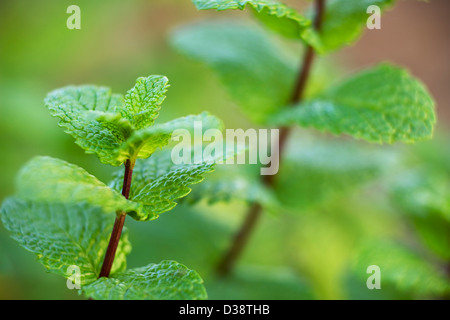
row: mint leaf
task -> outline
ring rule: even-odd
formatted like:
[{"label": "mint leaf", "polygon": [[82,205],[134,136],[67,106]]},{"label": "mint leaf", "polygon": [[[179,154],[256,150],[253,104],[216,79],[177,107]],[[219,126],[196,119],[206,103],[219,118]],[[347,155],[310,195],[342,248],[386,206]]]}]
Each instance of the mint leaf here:
[{"label": "mint leaf", "polygon": [[[326,2],[321,31],[317,33],[311,29],[311,33],[316,34],[307,39],[315,48],[318,52],[325,53],[338,49],[344,45],[348,45],[357,40],[362,32],[366,27],[369,16],[366,9],[371,5],[377,5],[383,11],[389,8],[394,4],[395,0],[360,0],[356,1],[340,0],[328,0]],[[312,16],[311,12],[308,16]]]},{"label": "mint leaf", "polygon": [[371,265],[376,265],[380,267],[381,273],[381,285],[388,283],[393,285],[399,290],[406,292],[413,292],[421,298],[430,297],[438,297],[450,292],[450,283],[442,272],[423,257],[411,249],[403,245],[397,243],[379,240],[369,242],[364,244],[358,254],[354,266],[355,269],[362,279],[366,280],[368,276],[366,272],[367,267]]},{"label": "mint leaf", "polygon": [[257,122],[265,122],[272,114],[289,101],[296,74],[295,68],[296,62],[292,57],[287,56],[258,28],[237,22],[221,21],[217,22],[201,23],[181,28],[174,33],[171,39],[172,44],[183,53],[206,64],[216,72],[232,98],[243,110],[248,117]]},{"label": "mint leaf", "polygon": [[203,281],[196,272],[174,261],[163,261],[158,264],[150,264],[144,267],[127,270],[126,272],[118,273],[108,278],[102,278],[82,288],[83,294],[96,300],[168,300],[207,299],[206,291],[203,285]]},{"label": "mint leaf", "polygon": [[45,100],[47,107],[51,110],[52,115],[60,117],[64,126],[67,121],[73,120],[71,118],[85,111],[89,111],[110,112],[115,113],[123,107],[123,96],[119,94],[113,94],[110,88],[91,85],[84,85],[80,86],[70,86],[52,91],[48,95]]},{"label": "mint leaf", "polygon": [[445,260],[450,260],[450,200],[448,196],[450,192],[450,184],[445,175],[445,171],[437,171],[424,168],[418,168],[403,173],[397,176],[389,185],[393,204],[407,217],[411,220],[422,241],[433,251]]},{"label": "mint leaf", "polygon": [[171,138],[177,135],[173,132],[177,129],[184,129],[194,133],[194,127],[196,124],[201,125],[202,131],[213,128],[217,129],[221,129],[223,125],[221,121],[217,117],[213,116],[206,112],[204,112],[198,115],[191,115],[175,119],[162,124],[157,124],[153,126],[135,131],[133,133],[128,140],[124,142],[116,152],[116,157],[122,159],[126,159],[147,158],[157,150],[165,146],[170,142]]},{"label": "mint leaf", "polygon": [[312,286],[299,274],[297,270],[287,267],[253,265],[239,267],[224,281],[218,277],[207,281],[207,288],[209,299],[216,300],[291,300],[294,298],[300,300],[311,300],[316,298]]},{"label": "mint leaf", "polygon": [[249,166],[235,165],[225,165],[221,166],[217,166],[216,170],[209,175],[207,179],[201,183],[195,185],[189,197],[185,198],[187,202],[192,204],[203,200],[209,204],[213,204],[219,202],[228,202],[236,200],[243,201],[250,204],[256,202],[262,205],[266,208],[275,209],[279,204],[273,192],[261,183],[261,179],[259,173],[259,167],[252,170]]},{"label": "mint leaf", "polygon": [[282,164],[275,183],[275,191],[278,198],[287,208],[291,208],[301,212],[314,209],[340,199],[344,199],[353,193],[390,172],[396,167],[398,157],[394,152],[382,151],[351,141],[347,142],[335,140],[330,141],[318,139],[307,139],[303,133],[300,138],[292,137],[290,144],[285,153]]},{"label": "mint leaf", "polygon": [[212,127],[217,128],[221,126],[220,120],[206,113],[195,116],[188,116],[165,123],[153,125],[159,114],[160,106],[164,99],[168,86],[168,79],[162,76],[139,77],[135,86],[124,96],[111,94],[110,89],[90,85],[77,87],[71,86],[59,89],[49,93],[45,100],[46,105],[54,116],[60,118],[59,125],[65,128],[65,132],[71,134],[79,145],[88,153],[95,153],[102,163],[118,166],[128,160],[134,162],[136,158],[147,158],[157,149],[167,145],[175,129],[184,128],[192,130],[195,121],[202,121],[205,130]]},{"label": "mint leaf", "polygon": [[348,134],[356,138],[379,143],[414,142],[431,138],[436,120],[433,100],[422,83],[400,68],[384,64],[362,72],[331,88],[318,98],[304,102],[294,108],[284,110],[278,115],[274,117],[274,123],[280,125],[287,125],[296,123],[302,126],[311,127],[336,134]]},{"label": "mint leaf", "polygon": [[168,80],[165,76],[155,75],[147,77],[141,77],[137,79],[136,84],[133,88],[129,90],[125,96],[124,102],[125,102],[124,108],[121,111],[122,115],[131,122],[136,129],[141,129],[152,125],[158,116],[161,105],[165,98],[165,94],[169,85],[168,84]]},{"label": "mint leaf", "polygon": [[103,163],[119,166],[123,161],[120,159],[116,159],[110,155],[123,141],[125,141],[132,130],[131,124],[126,120],[121,118],[118,112],[123,106],[123,97],[120,95],[112,94],[110,89],[103,87],[99,87],[90,85],[78,86],[80,87],[70,86],[55,90],[48,94],[45,99],[45,103],[52,115],[60,119],[58,124],[65,129],[65,132],[71,135],[75,138],[75,142],[87,152],[96,154]]},{"label": "mint leaf", "polygon": [[[95,207],[85,203],[55,203],[24,200],[19,198],[7,198],[4,202],[1,209],[1,219],[6,229],[11,232],[11,237],[17,241],[23,247],[36,255],[40,263],[44,265],[48,271],[68,278],[72,275],[67,273],[68,266],[75,265],[80,268],[81,287],[96,280],[99,274],[102,263],[116,215],[112,212],[107,213],[99,207]],[[121,237],[113,266],[112,272],[124,271],[126,265],[126,256],[131,249],[126,230]]]},{"label": "mint leaf", "polygon": [[396,177],[395,181],[393,181],[390,189],[395,203],[402,208],[409,214],[421,217],[429,217],[432,215],[438,215],[442,219],[450,223],[450,199],[447,197],[450,192],[450,184],[442,171],[435,171],[424,168],[418,168],[404,173]]},{"label": "mint leaf", "polygon": [[[189,194],[191,190],[190,186],[203,181],[205,173],[213,172],[216,159],[203,159],[203,162],[188,164],[174,164],[171,158],[171,150],[165,150],[156,153],[148,159],[136,161],[129,199],[144,205],[146,212],[131,212],[130,214],[134,219],[143,221],[155,219],[161,214],[174,208],[177,204],[175,200],[182,198]],[[123,176],[123,172],[117,172],[111,183],[112,187],[118,190],[122,187]]]},{"label": "mint leaf", "polygon": [[269,28],[287,37],[296,39],[302,37],[305,30],[311,25],[311,21],[302,16],[295,10],[278,1],[268,0],[192,0],[198,10],[213,9],[219,11],[231,9],[235,9],[244,10],[247,5],[252,8],[255,15],[259,20]]},{"label": "mint leaf", "polygon": [[307,12],[307,17],[304,17],[295,10],[278,1],[270,0],[192,0],[198,10],[215,9],[219,11],[234,9],[244,10],[247,5],[251,8],[257,18],[267,27],[291,39],[300,39],[311,45],[320,53],[328,53],[341,47],[352,43],[357,40],[366,26],[368,18],[367,9],[370,5],[377,5],[382,12],[393,6],[395,0],[363,0],[359,1],[337,0],[329,0],[326,2],[325,9],[322,20],[321,31],[317,32],[311,23],[314,18],[315,10],[312,9]]},{"label": "mint leaf", "polygon": [[23,167],[18,175],[17,182],[18,195],[22,198],[32,200],[37,200],[61,202],[66,203],[87,203],[94,206],[102,207],[104,211],[109,212],[123,211],[127,212],[140,210],[140,206],[136,203],[129,201],[118,192],[110,188],[82,168],[59,159],[39,156],[34,158]]}]

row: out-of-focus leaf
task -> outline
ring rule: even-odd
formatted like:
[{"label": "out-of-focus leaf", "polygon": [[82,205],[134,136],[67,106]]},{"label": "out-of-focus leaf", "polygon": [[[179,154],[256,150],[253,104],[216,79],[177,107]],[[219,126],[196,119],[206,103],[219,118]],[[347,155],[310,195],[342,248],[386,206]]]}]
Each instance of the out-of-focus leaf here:
[{"label": "out-of-focus leaf", "polygon": [[278,204],[277,200],[272,190],[263,185],[259,171],[259,167],[252,171],[248,166],[238,165],[219,165],[213,173],[203,182],[194,186],[191,194],[186,198],[186,202],[193,203],[202,200],[206,200],[209,204],[213,204],[217,202],[227,202],[235,200],[240,200],[249,203],[257,202],[267,208],[275,208]]},{"label": "out-of-focus leaf", "polygon": [[397,289],[407,292],[412,292],[419,298],[429,298],[438,297],[450,293],[450,282],[442,270],[440,270],[425,258],[419,255],[411,249],[397,243],[383,241],[383,240],[369,242],[363,245],[361,249],[355,257],[354,270],[365,282],[370,275],[366,273],[369,266],[374,265],[380,267],[381,291],[383,287],[383,283],[388,283],[394,285]]},{"label": "out-of-focus leaf", "polygon": [[234,9],[244,10],[247,5],[252,8],[257,18],[269,28],[287,37],[296,39],[304,37],[304,32],[309,30],[309,26],[311,25],[311,21],[299,14],[296,10],[291,8],[280,2],[271,0],[193,0],[193,2],[199,10],[214,9],[220,11]]},{"label": "out-of-focus leaf", "polygon": [[421,168],[422,169],[411,170],[404,173],[397,177],[391,188],[395,202],[402,207],[405,212],[425,218],[435,214],[450,223],[450,200],[448,196],[450,193],[450,184],[445,175],[441,172],[437,172]]},{"label": "out-of-focus leaf", "polygon": [[193,2],[199,10],[212,9],[219,11],[234,9],[244,10],[247,5],[252,8],[256,18],[260,20],[265,26],[291,39],[300,39],[312,46],[320,53],[328,53],[355,42],[367,26],[367,22],[370,16],[367,10],[372,5],[377,6],[382,12],[392,7],[396,0],[327,0],[325,3],[320,32],[316,31],[312,22],[317,12],[315,5],[308,10],[306,18],[293,9],[278,1],[268,0],[246,0],[242,1],[234,0],[193,0]]},{"label": "out-of-focus leaf", "polygon": [[[370,16],[367,12],[368,7],[372,5],[378,6],[382,12],[393,6],[395,0],[327,0],[325,3],[325,10],[322,24],[320,32],[316,33],[316,37],[311,37],[312,41],[311,43],[320,53],[326,53],[341,48],[342,46],[349,45],[356,41],[367,26],[367,21]],[[314,15],[310,9],[309,16]]]},{"label": "out-of-focus leaf", "polygon": [[290,57],[284,55],[272,41],[260,29],[234,21],[220,21],[195,24],[190,26],[185,26],[174,33],[171,39],[173,45],[184,54],[204,63],[213,69],[227,89],[230,95],[251,119],[258,122],[264,122],[274,112],[284,105],[288,103],[294,83],[296,73],[294,60]]},{"label": "out-of-focus leaf", "polygon": [[244,267],[238,267],[232,275],[225,279],[213,279],[207,282],[207,288],[210,299],[215,299],[224,300],[228,299],[245,300],[279,300],[309,300],[315,298],[313,291],[309,284],[300,277],[293,271],[288,268],[266,267],[246,266]]},{"label": "out-of-focus leaf", "polygon": [[450,260],[450,184],[444,172],[438,172],[421,168],[422,169],[411,170],[397,176],[390,185],[392,200],[394,205],[410,218],[424,243],[428,245],[434,252],[444,259]]},{"label": "out-of-focus leaf", "polygon": [[385,64],[366,70],[331,88],[319,98],[304,102],[294,108],[282,111],[274,120],[275,124],[282,125],[297,124],[307,127],[311,127],[336,134],[348,134],[356,138],[379,143],[414,142],[431,138],[436,120],[434,108],[434,101],[422,83],[400,68]]},{"label": "out-of-focus leaf", "polygon": [[368,183],[379,177],[396,163],[396,155],[391,152],[378,150],[355,142],[343,142],[338,140],[328,141],[312,139],[299,143],[294,138],[284,157],[276,182],[276,194],[281,203],[291,207],[305,210],[343,196]]}]

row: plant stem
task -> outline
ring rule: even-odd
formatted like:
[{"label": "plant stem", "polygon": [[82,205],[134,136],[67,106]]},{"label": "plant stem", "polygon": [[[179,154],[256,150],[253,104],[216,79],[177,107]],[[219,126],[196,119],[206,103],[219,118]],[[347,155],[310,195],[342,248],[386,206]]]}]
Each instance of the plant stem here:
[{"label": "plant stem", "polygon": [[[109,277],[109,276],[115,256],[115,255],[121,235],[123,228],[124,223],[126,216],[126,212],[120,210],[117,214],[113,228],[108,246],[106,251],[103,263],[100,273],[99,277]],[[125,163],[124,182],[123,180],[122,195],[128,200],[131,184],[132,174],[134,166],[134,162],[132,163],[129,159]]]},{"label": "plant stem", "polygon": [[[243,250],[262,213],[262,206],[258,203],[253,203],[248,212],[240,229],[236,234],[230,247],[223,257],[217,267],[217,273],[223,277],[230,274],[236,262]],[[292,96],[289,102],[290,105],[297,104],[302,101],[305,90],[310,74],[311,69],[315,56],[315,52],[312,46],[308,45],[302,59],[302,63],[293,92]],[[289,127],[281,127],[280,132],[278,151],[278,156],[272,155],[272,159],[277,159],[280,161],[291,130]],[[315,7],[316,15],[314,21],[314,28],[319,32],[321,28],[325,7],[325,0],[315,0]],[[265,186],[273,187],[275,175],[266,175],[261,178]]]}]

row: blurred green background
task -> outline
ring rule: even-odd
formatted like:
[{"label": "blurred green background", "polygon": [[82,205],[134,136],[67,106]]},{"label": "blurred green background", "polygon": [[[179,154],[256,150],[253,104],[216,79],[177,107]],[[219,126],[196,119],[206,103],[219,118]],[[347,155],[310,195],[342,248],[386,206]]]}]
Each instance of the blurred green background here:
[{"label": "blurred green background", "polygon": [[[227,279],[215,278],[213,269],[245,214],[247,204],[237,201],[212,205],[201,203],[191,206],[183,204],[153,222],[139,223],[127,218],[133,250],[127,262],[131,268],[166,259],[176,260],[199,272],[204,279],[210,299],[368,299],[443,298],[448,284],[450,236],[448,221],[441,222],[440,211],[450,210],[448,197],[450,172],[450,144],[446,130],[449,118],[450,46],[448,39],[449,21],[445,15],[450,8],[449,1],[435,0],[428,2],[402,1],[382,18],[382,30],[367,31],[358,44],[330,57],[343,74],[383,60],[389,60],[406,67],[426,84],[437,101],[439,123],[434,140],[413,145],[374,146],[298,129],[292,140],[286,163],[279,176],[279,197],[290,209],[275,215],[265,214],[243,255],[233,276]],[[189,0],[161,0],[35,1],[0,1],[0,201],[14,192],[14,177],[22,165],[35,155],[49,155],[74,163],[108,183],[113,168],[102,165],[94,155],[86,155],[56,123],[43,105],[43,98],[53,89],[71,84],[97,84],[111,87],[114,92],[124,93],[133,86],[136,77],[154,74],[166,74],[171,84],[160,118],[165,121],[176,117],[207,110],[223,119],[227,128],[247,128],[252,125],[229,98],[212,72],[200,64],[180,55],[169,45],[168,36],[173,29],[187,23],[215,17],[216,12],[197,12]],[[66,289],[66,280],[48,273],[0,227],[0,299],[79,299],[77,292]],[[374,261],[385,266],[386,274],[382,273],[382,290],[366,289],[366,266]],[[68,30],[66,8],[74,3],[81,8],[81,30]],[[389,186],[406,181],[411,172],[416,177],[426,177],[418,183],[419,191],[410,187],[392,193]],[[422,181],[430,179],[441,198],[414,202],[429,191]],[[424,211],[413,217],[407,212],[408,204],[415,210],[424,204]],[[232,12],[223,15],[252,20],[246,13]],[[301,0],[287,2],[300,9],[309,3]]]}]

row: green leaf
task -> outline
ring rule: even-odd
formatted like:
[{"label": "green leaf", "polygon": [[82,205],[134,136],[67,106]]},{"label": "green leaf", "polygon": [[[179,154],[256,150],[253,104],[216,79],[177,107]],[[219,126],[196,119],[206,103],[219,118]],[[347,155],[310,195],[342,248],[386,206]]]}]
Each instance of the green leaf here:
[{"label": "green leaf", "polygon": [[112,152],[128,137],[132,130],[131,123],[125,119],[122,119],[118,112],[123,106],[123,96],[116,94],[112,94],[109,88],[93,86],[93,85],[78,86],[80,87],[70,86],[55,90],[48,94],[45,99],[45,103],[52,115],[60,119],[58,124],[65,129],[65,132],[71,135],[75,138],[75,142],[87,152],[96,154],[103,163],[109,164],[117,166],[123,162],[122,159],[117,159],[111,156]]},{"label": "green leaf", "polygon": [[[321,31],[314,36],[307,39],[315,48],[318,52],[325,53],[338,49],[343,46],[351,44],[358,39],[364,29],[367,28],[367,21],[370,16],[367,12],[368,7],[372,5],[376,5],[383,11],[393,6],[395,0],[360,0],[356,1],[340,0],[328,0],[326,2]],[[311,9],[308,16],[314,16]],[[316,33],[312,29],[311,33]]]},{"label": "green leaf", "polygon": [[185,198],[187,203],[195,203],[199,201],[204,200],[211,204],[219,202],[227,202],[235,200],[244,201],[248,203],[252,203],[256,202],[267,208],[273,209],[278,206],[277,200],[272,191],[261,183],[261,177],[259,174],[259,167],[252,171],[249,166],[237,165],[224,165],[218,167],[206,180],[199,184],[195,185],[189,197]]},{"label": "green leaf", "polygon": [[174,130],[183,128],[192,130],[196,121],[201,121],[205,130],[212,127],[218,128],[222,125],[220,120],[206,113],[179,118],[164,124],[154,124],[165,96],[168,86],[168,79],[163,76],[154,75],[146,78],[138,78],[135,86],[129,90],[124,98],[120,95],[112,94],[110,89],[88,85],[76,87],[70,86],[53,91],[46,96],[45,103],[52,115],[60,119],[59,125],[65,128],[65,132],[71,134],[77,143],[88,153],[96,153],[102,163],[118,166],[128,160],[134,162],[136,158],[147,158],[156,150],[168,144]]},{"label": "green leaf", "polygon": [[450,292],[450,283],[442,271],[437,268],[424,258],[411,249],[397,243],[389,242],[380,240],[368,242],[364,244],[355,259],[354,269],[361,279],[367,280],[369,275],[366,272],[368,266],[375,265],[380,266],[381,276],[381,288],[383,288],[383,283],[388,283],[393,285],[399,290],[406,292],[413,292],[420,298],[438,297]]},{"label": "green leaf", "polygon": [[[137,160],[134,170],[129,199],[144,205],[146,212],[134,212],[130,213],[134,219],[143,221],[155,219],[161,214],[174,208],[177,204],[175,200],[185,197],[190,193],[191,189],[189,186],[203,181],[205,174],[213,171],[217,159],[203,159],[202,162],[187,164],[174,164],[171,155],[171,150],[164,150],[155,154],[146,160]],[[123,172],[117,172],[111,184],[114,189],[119,190],[122,186],[123,176]]]},{"label": "green leaf", "polygon": [[184,117],[162,124],[154,125],[168,87],[168,79],[163,76],[138,77],[135,87],[128,91],[125,100],[122,96],[111,94],[110,90],[104,87],[86,86],[75,87],[71,86],[53,91],[46,97],[45,102],[53,116],[60,118],[59,125],[65,128],[65,132],[75,137],[77,143],[88,153],[96,153],[102,163],[118,166],[126,161],[149,157],[154,151],[168,144],[174,130],[183,128],[193,130],[194,121],[201,121],[205,130],[212,127],[220,128],[222,124],[219,119],[206,113]]},{"label": "green leaf", "polygon": [[433,101],[423,84],[400,68],[384,64],[362,72],[331,88],[320,97],[302,103],[294,108],[284,110],[279,115],[275,116],[273,122],[278,125],[288,125],[296,123],[302,126],[311,127],[336,134],[348,134],[356,138],[379,143],[405,142],[409,143],[431,138],[436,120]]},{"label": "green leaf", "polygon": [[[67,278],[73,274],[67,274],[69,266],[74,265],[80,268],[80,276],[81,286],[91,283],[98,278],[102,263],[116,215],[112,212],[106,213],[99,207],[95,207],[82,202],[76,204],[41,202],[25,200],[18,198],[9,198],[4,201],[1,210],[1,219],[5,228],[11,232],[11,237],[17,241],[23,247],[36,255],[40,263],[44,265],[49,271],[63,276]],[[112,274],[126,269],[126,256],[131,250],[126,229],[121,237],[112,269]]]},{"label": "green leaf", "polygon": [[447,179],[445,171],[438,171],[421,168],[403,173],[395,177],[394,181],[390,181],[391,197],[394,204],[399,209],[410,219],[423,242],[434,252],[442,258],[446,260],[450,260],[450,200],[448,196],[450,193],[450,184]]},{"label": "green leaf", "polygon": [[126,212],[142,210],[138,204],[129,201],[118,192],[110,188],[82,168],[59,159],[39,156],[34,158],[23,167],[18,175],[17,182],[18,195],[22,198],[32,200],[37,200],[61,202],[66,203],[87,203],[91,205],[102,207],[106,212],[126,211]]},{"label": "green leaf", "polygon": [[125,96],[125,105],[121,112],[123,116],[131,122],[136,129],[141,129],[152,125],[158,116],[161,105],[165,98],[165,94],[169,86],[168,84],[168,80],[165,76],[155,75],[147,77],[141,77],[137,79],[136,84],[133,88],[129,90]]},{"label": "green leaf", "polygon": [[252,8],[255,15],[259,20],[269,28],[289,38],[297,39],[303,36],[303,32],[311,25],[311,21],[302,16],[295,10],[278,1],[268,0],[192,0],[198,10],[215,9],[219,11],[231,9],[235,9],[244,10],[247,4]]},{"label": "green leaf", "polygon": [[110,112],[115,113],[123,107],[123,96],[118,94],[113,94],[109,88],[90,85],[84,85],[80,86],[70,86],[52,91],[45,99],[46,104],[52,113],[52,115],[60,117],[64,124],[68,121],[72,120],[72,117],[84,112],[89,111]]},{"label": "green leaf", "polygon": [[393,199],[397,205],[401,207],[406,212],[413,215],[426,218],[436,214],[449,223],[450,223],[450,200],[448,196],[450,193],[450,185],[444,172],[431,170],[424,168],[417,168],[417,169],[406,172],[396,177],[396,181],[392,182],[391,189]]},{"label": "green leaf", "polygon": [[203,281],[196,271],[190,270],[185,266],[174,261],[163,261],[158,264],[150,264],[146,266],[129,270],[125,272],[115,274],[109,278],[102,278],[82,288],[83,294],[96,300],[167,300],[207,299],[206,291],[203,285]]},{"label": "green leaf", "polygon": [[230,276],[225,279],[216,277],[207,282],[207,287],[209,299],[216,300],[311,300],[316,298],[312,288],[308,282],[300,276],[296,271],[289,268],[268,266],[243,266],[236,269]]},{"label": "green leaf", "polygon": [[186,196],[192,190],[187,186],[201,182],[204,179],[203,174],[213,171],[213,163],[201,163],[184,166],[170,171],[147,184],[132,200],[144,204],[146,209],[157,215],[170,210],[177,205],[176,204],[175,200]]},{"label": "green leaf", "polygon": [[289,101],[296,74],[296,61],[291,57],[285,55],[260,29],[234,21],[221,21],[217,22],[201,23],[181,28],[174,33],[171,39],[172,44],[183,53],[206,64],[216,72],[232,98],[243,110],[248,117],[257,122],[265,122],[272,114]]},{"label": "green leaf", "polygon": [[312,22],[316,13],[313,6],[307,13],[307,17],[304,17],[295,10],[278,1],[270,0],[192,0],[198,10],[213,9],[220,11],[234,9],[244,10],[247,5],[252,8],[256,18],[260,20],[265,26],[291,39],[300,39],[311,45],[320,53],[327,53],[340,48],[345,45],[349,45],[356,41],[367,26],[367,21],[370,16],[367,12],[368,7],[372,5],[378,6],[382,12],[392,7],[396,0],[362,0],[358,1],[338,0],[327,0],[322,20],[321,31],[317,32],[314,28]]},{"label": "green leaf", "polygon": [[167,145],[170,141],[170,140],[178,135],[174,130],[181,129],[187,130],[190,132],[194,132],[196,124],[201,128],[202,132],[210,128],[221,129],[223,125],[221,121],[217,117],[213,116],[206,112],[204,112],[198,115],[191,115],[175,119],[171,121],[161,124],[157,124],[153,126],[136,131],[130,136],[128,140],[123,143],[116,153],[117,158],[131,159],[142,158],[147,158],[157,150]]},{"label": "green leaf", "polygon": [[304,132],[300,138],[293,137],[285,155],[275,185],[276,197],[288,208],[298,209],[302,212],[334,201],[343,199],[389,172],[394,168],[398,161],[396,154],[387,150],[381,151],[370,146],[357,143],[353,141],[346,142],[335,139],[330,141],[319,139],[306,138]]}]

